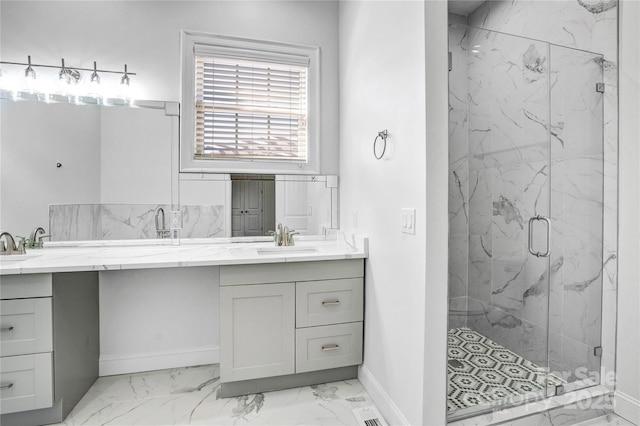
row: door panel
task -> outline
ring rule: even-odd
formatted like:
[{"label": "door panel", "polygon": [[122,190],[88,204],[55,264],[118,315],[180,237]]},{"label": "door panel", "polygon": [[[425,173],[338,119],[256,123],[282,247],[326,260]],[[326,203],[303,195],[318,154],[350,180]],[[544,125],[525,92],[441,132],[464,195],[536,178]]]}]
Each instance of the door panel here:
[{"label": "door panel", "polygon": [[295,283],[278,283],[276,284],[228,286],[221,287],[220,319],[221,361],[221,377],[224,382],[253,379],[295,373]]}]

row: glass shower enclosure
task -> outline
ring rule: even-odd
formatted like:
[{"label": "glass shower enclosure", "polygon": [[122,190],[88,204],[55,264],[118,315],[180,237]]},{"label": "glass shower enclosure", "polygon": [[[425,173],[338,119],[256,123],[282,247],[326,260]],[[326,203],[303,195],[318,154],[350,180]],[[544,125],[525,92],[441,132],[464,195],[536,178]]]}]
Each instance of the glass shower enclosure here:
[{"label": "glass shower enclosure", "polygon": [[450,71],[449,76],[449,227],[449,272],[448,413],[451,420],[485,411],[543,398],[595,384],[600,365],[603,241],[603,59],[601,55],[454,23],[449,28]]}]

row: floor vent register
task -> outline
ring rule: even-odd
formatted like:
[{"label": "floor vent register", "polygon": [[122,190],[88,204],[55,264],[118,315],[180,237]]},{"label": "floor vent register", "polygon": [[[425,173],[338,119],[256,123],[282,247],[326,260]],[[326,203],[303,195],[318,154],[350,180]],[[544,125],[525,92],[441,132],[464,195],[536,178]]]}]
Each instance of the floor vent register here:
[{"label": "floor vent register", "polygon": [[388,426],[388,425],[383,418],[375,406],[367,406],[353,409],[353,412],[358,421],[360,426]]}]

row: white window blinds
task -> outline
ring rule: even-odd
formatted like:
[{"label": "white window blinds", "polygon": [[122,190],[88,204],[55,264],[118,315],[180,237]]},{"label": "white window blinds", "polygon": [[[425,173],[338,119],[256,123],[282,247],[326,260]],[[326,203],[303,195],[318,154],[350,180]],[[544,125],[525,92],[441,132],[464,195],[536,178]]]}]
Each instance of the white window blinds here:
[{"label": "white window blinds", "polygon": [[196,114],[195,133],[195,159],[246,160],[258,160],[300,162],[308,162],[308,143],[307,66],[262,62],[195,54],[195,110]]}]

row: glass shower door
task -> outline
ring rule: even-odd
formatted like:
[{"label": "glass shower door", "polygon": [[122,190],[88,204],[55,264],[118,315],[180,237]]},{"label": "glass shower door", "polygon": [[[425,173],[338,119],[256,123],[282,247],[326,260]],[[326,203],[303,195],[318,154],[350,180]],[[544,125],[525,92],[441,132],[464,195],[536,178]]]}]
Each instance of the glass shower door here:
[{"label": "glass shower door", "polygon": [[[548,349],[550,257],[551,245],[550,187],[551,175],[550,152],[549,45],[542,42],[460,25],[450,27],[450,46],[453,57],[453,68],[450,74],[451,110],[450,131],[452,188],[449,207],[455,213],[456,202],[468,207],[468,219],[463,222],[454,214],[450,223],[452,240],[458,235],[468,245],[451,253],[450,275],[458,278],[464,274],[451,272],[460,265],[467,265],[466,286],[462,291],[466,315],[449,333],[449,415],[459,417],[483,410],[546,397],[548,392]],[[454,262],[459,252],[467,261]]]},{"label": "glass shower door", "polygon": [[603,178],[604,174],[603,111],[603,56],[588,52],[550,45],[551,73],[551,156],[552,238],[549,357],[551,371],[565,381],[561,392],[596,384],[601,362],[603,240]]}]

